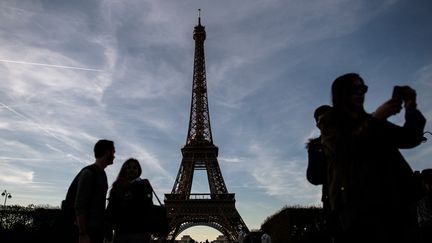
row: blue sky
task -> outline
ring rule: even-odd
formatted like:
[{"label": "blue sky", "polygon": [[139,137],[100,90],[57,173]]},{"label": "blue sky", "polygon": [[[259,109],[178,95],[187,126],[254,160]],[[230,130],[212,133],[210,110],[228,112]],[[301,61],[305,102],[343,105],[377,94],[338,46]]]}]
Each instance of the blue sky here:
[{"label": "blue sky", "polygon": [[[23,1],[3,0],[0,6],[0,191],[7,189],[13,196],[7,204],[46,204],[58,206],[75,174],[85,165],[93,162],[92,146],[100,137],[115,140],[117,150],[115,163],[106,170],[111,185],[123,161],[130,157],[137,157],[143,167],[143,176],[149,178],[160,197],[171,191],[181,160],[181,148],[186,140],[190,107],[194,44],[191,33],[197,22],[197,9],[202,8],[202,21],[207,33],[205,48],[210,116],[214,143],[219,147],[219,162],[228,190],[236,195],[236,207],[250,229],[257,229],[265,219],[287,205],[320,205],[320,188],[311,185],[304,179],[307,160],[304,142],[318,134],[312,115],[316,106],[330,103],[330,84],[337,76],[349,72],[358,72],[370,87],[366,97],[366,111],[371,112],[389,98],[394,85],[409,85],[417,90],[419,108],[429,121],[432,116],[432,14],[432,1],[385,0],[381,1],[319,0],[177,1],[112,0],[40,1]],[[403,152],[413,169],[418,170],[432,167],[432,142],[427,142],[414,149]],[[208,192],[205,174],[198,172],[194,179],[193,192]],[[403,113],[389,119],[398,124],[403,124]],[[214,231],[204,237],[213,237]],[[426,130],[432,130],[428,122]]]}]

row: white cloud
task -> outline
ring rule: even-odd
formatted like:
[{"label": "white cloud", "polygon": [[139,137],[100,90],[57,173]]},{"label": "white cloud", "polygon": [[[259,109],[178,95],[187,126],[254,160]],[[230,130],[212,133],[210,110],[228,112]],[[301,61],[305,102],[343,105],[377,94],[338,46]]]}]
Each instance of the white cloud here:
[{"label": "white cloud", "polygon": [[418,76],[418,82],[422,84],[422,85],[429,86],[429,87],[432,86],[432,81],[431,83],[432,77],[432,64],[429,64],[422,67],[421,67],[417,74]]},{"label": "white cloud", "polygon": [[7,122],[0,122],[0,129],[6,129],[4,130],[9,129],[10,129],[10,124]]},{"label": "white cloud", "polygon": [[229,163],[244,163],[246,161],[245,158],[235,157],[219,157],[219,161]]},{"label": "white cloud", "polygon": [[317,195],[314,191],[316,191],[316,188],[311,187],[305,179],[306,163],[308,162],[298,159],[285,158],[286,154],[279,151],[275,148],[269,148],[265,142],[254,141],[249,144],[250,157],[248,161],[248,166],[244,169],[248,170],[253,179],[255,180],[252,187],[257,187],[263,189],[268,196],[278,198],[282,200],[288,201],[293,204],[297,204],[303,202],[316,203]]},{"label": "white cloud", "polygon": [[17,166],[12,165],[5,161],[1,161],[1,157],[0,160],[1,163],[2,165],[2,169],[0,171],[0,180],[2,183],[11,184],[17,184],[19,185],[32,183],[33,182],[34,172]]}]

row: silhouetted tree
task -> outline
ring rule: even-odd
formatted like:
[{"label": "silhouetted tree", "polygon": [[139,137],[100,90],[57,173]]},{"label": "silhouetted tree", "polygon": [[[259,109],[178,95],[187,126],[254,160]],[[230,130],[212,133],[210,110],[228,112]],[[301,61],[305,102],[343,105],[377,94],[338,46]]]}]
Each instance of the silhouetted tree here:
[{"label": "silhouetted tree", "polygon": [[272,240],[272,243],[324,243],[331,242],[326,232],[324,213],[323,208],[313,207],[301,207],[297,206],[291,207],[288,206],[283,208],[278,212],[267,218],[261,226],[261,230],[269,234]]}]

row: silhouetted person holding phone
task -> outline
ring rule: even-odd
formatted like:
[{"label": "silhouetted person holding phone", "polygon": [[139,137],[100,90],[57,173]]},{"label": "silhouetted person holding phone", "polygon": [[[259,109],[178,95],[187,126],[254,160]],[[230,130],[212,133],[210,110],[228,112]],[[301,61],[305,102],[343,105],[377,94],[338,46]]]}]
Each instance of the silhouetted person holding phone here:
[{"label": "silhouetted person holding phone", "polygon": [[76,219],[76,223],[78,227],[78,237],[79,243],[102,243],[104,238],[104,221],[106,197],[108,186],[106,173],[104,169],[109,165],[113,164],[115,150],[113,141],[105,140],[99,140],[94,147],[95,162],[91,165],[93,169],[87,167],[83,169],[78,178],[78,184],[75,202]]},{"label": "silhouetted person holding phone", "polygon": [[[129,157],[122,166],[117,177],[112,186],[109,196],[109,202],[107,208],[107,213],[108,223],[114,231],[113,243],[146,243],[150,241],[150,233],[148,233],[145,220],[149,209],[153,203],[152,199],[153,193],[152,187],[148,179],[141,179],[142,169],[138,160]],[[109,234],[107,238],[111,238]]]},{"label": "silhouetted person holding phone", "polygon": [[[416,93],[412,88],[405,86],[394,94],[392,98],[382,104],[372,114],[368,114],[364,109],[363,105],[368,88],[361,77],[355,73],[348,73],[337,78],[332,85],[332,97],[333,109],[322,116],[321,125],[321,141],[324,146],[328,164],[327,182],[330,208],[338,217],[342,230],[339,242],[390,242],[419,242],[419,233],[416,215],[416,202],[419,196],[415,194],[415,181],[413,172],[409,165],[399,151],[399,149],[413,148],[421,143],[426,120],[417,108],[416,99]],[[405,110],[405,122],[403,126],[399,126],[387,121],[387,118],[400,112],[403,106]]]}]

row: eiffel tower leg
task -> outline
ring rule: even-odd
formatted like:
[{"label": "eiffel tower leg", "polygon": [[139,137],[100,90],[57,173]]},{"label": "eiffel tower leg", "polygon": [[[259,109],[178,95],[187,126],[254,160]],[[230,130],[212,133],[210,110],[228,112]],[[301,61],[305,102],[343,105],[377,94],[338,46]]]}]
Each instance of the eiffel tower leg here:
[{"label": "eiffel tower leg", "polygon": [[177,226],[172,233],[171,240],[170,242],[173,243],[175,242],[175,239],[177,235],[179,232],[178,233],[179,229],[179,226]]}]

